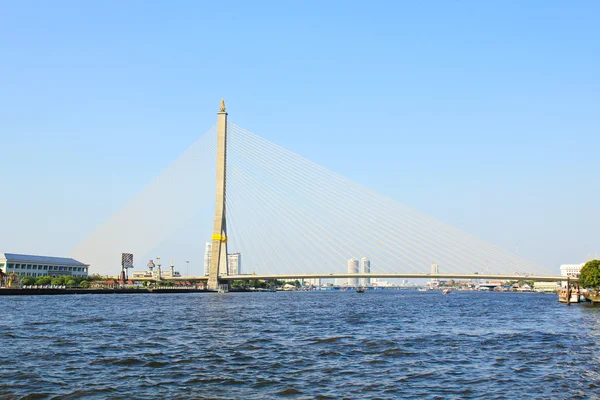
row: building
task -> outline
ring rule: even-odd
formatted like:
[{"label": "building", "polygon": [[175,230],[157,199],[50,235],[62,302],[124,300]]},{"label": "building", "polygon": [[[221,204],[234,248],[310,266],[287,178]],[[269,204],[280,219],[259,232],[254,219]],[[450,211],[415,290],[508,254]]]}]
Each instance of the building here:
[{"label": "building", "polygon": [[7,253],[0,253],[0,267],[5,273],[10,274],[15,273],[21,276],[30,276],[34,277],[47,276],[67,276],[88,277],[88,265],[71,258],[30,255]]},{"label": "building", "polygon": [[537,292],[554,292],[558,291],[559,287],[559,283],[557,282],[534,282],[534,286],[533,290]]},{"label": "building", "polygon": [[205,246],[204,263],[204,276],[208,276],[210,271],[211,259],[212,243],[208,242],[207,241]]},{"label": "building", "polygon": [[[371,271],[370,261],[366,256],[361,258],[361,272],[364,273],[369,274]],[[361,285],[364,286],[370,286],[371,282],[371,278],[361,278]]]},{"label": "building", "polygon": [[227,275],[240,275],[241,271],[241,254],[239,253],[231,253],[233,254],[228,254],[227,259]]},{"label": "building", "polygon": [[[578,278],[581,270],[585,264],[586,263],[581,263],[579,264],[564,264],[560,266],[560,268],[561,276],[568,277],[573,277]],[[561,286],[566,287],[567,286],[567,282],[563,281]]]},{"label": "building", "polygon": [[[359,271],[359,261],[355,259],[349,259],[348,262],[347,273],[350,274],[357,274]],[[358,278],[348,278],[347,284],[350,286],[357,286],[358,284]]]},{"label": "building", "polygon": [[304,279],[303,281],[305,285],[309,286],[320,287],[322,283],[321,282],[321,278],[315,278],[313,279]]},{"label": "building", "polygon": [[582,263],[578,264],[564,264],[560,266],[561,276],[578,278],[581,270],[585,264],[586,263]]},{"label": "building", "polygon": [[[439,274],[439,265],[437,264],[431,264],[431,269],[430,271],[431,275],[438,274]],[[435,287],[439,286],[440,283],[438,278],[432,278],[430,282],[429,283],[430,286]]]},{"label": "building", "polygon": [[145,271],[133,271],[131,279],[135,280],[136,279],[140,279],[144,278],[149,279],[154,279],[155,276],[154,275],[153,271],[147,270]]}]

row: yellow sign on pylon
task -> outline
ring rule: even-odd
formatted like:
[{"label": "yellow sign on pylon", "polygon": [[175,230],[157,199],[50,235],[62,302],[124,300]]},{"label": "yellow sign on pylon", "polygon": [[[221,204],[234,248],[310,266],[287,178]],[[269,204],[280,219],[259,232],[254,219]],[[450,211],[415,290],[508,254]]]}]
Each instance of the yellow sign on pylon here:
[{"label": "yellow sign on pylon", "polygon": [[213,234],[212,236],[212,240],[220,240],[222,242],[226,242],[227,240],[226,236],[225,235],[217,234]]}]

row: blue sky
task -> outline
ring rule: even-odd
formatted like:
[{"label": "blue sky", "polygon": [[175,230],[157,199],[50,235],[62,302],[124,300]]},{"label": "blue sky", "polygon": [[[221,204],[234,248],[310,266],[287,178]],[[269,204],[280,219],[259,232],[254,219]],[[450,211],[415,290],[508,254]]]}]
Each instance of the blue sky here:
[{"label": "blue sky", "polygon": [[0,251],[65,255],[215,123],[218,103],[224,96],[233,122],[322,165],[423,212],[511,251],[519,244],[520,255],[548,267],[586,260],[589,253],[600,252],[598,157],[600,121],[600,35],[598,2],[529,1],[367,2],[216,2],[174,1],[30,2],[6,1],[0,5],[0,152],[2,156],[0,208]]}]

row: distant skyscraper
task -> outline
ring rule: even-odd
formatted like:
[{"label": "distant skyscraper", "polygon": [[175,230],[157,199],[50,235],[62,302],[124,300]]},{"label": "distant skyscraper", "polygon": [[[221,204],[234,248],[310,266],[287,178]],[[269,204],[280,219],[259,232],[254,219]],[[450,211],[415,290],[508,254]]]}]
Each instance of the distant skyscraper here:
[{"label": "distant skyscraper", "polygon": [[[351,259],[349,260],[348,261],[348,274],[355,274],[359,272],[359,261],[355,259]],[[358,278],[348,278],[348,285],[352,286],[356,286],[358,283]]]},{"label": "distant skyscraper", "polygon": [[321,286],[321,278],[316,278],[314,279],[305,279],[304,282],[309,285],[316,286]]},{"label": "distant skyscraper", "polygon": [[[431,271],[430,271],[432,275],[435,274],[439,274],[439,265],[437,264],[431,264]],[[439,284],[439,279],[437,278],[432,278],[430,282],[430,285],[433,286],[438,286]]]},{"label": "distant skyscraper", "polygon": [[241,271],[241,254],[239,253],[234,253],[232,254],[228,254],[227,267],[228,265],[228,275],[239,275]]},{"label": "distant skyscraper", "polygon": [[[366,257],[362,257],[361,260],[361,272],[364,273],[369,274],[371,270],[370,265],[370,260]],[[371,279],[369,278],[361,278],[361,284],[364,286],[369,286],[371,283]]]},{"label": "distant skyscraper", "polygon": [[208,277],[209,273],[211,262],[211,257],[212,243],[208,242],[206,242],[205,252],[204,257],[204,275]]}]

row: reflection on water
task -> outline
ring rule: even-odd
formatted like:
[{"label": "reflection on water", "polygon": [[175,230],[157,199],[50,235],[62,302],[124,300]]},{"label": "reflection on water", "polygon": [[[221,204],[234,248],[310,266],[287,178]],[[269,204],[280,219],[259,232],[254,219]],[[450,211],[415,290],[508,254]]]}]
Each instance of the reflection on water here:
[{"label": "reflection on water", "polygon": [[559,304],[555,295],[504,293],[454,293],[446,296],[430,292],[381,291],[364,293],[339,292],[192,294],[31,296],[1,297],[3,316],[0,320],[1,362],[0,398],[17,398],[27,395],[37,398],[67,397],[126,398],[320,398],[510,398],[588,398],[600,394],[600,307]]}]

